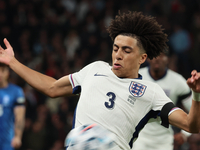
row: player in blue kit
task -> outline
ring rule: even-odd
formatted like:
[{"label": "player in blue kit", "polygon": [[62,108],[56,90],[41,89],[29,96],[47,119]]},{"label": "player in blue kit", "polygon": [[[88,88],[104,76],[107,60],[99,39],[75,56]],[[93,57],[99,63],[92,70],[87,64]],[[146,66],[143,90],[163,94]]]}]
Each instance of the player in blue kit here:
[{"label": "player in blue kit", "polygon": [[[189,114],[187,114],[182,110],[174,105],[159,85],[146,80],[142,80],[142,76],[138,73],[141,64],[148,58],[152,59],[160,55],[166,47],[167,37],[163,30],[153,17],[144,15],[140,12],[129,12],[127,13],[120,13],[112,20],[110,25],[107,29],[112,40],[113,40],[112,63],[112,67],[107,63],[101,61],[97,61],[86,66],[78,72],[67,75],[57,80],[53,78],[33,70],[20,63],[14,56],[14,52],[12,47],[8,41],[3,39],[7,49],[0,48],[0,61],[8,65],[15,72],[33,87],[43,93],[51,97],[65,96],[80,93],[80,97],[77,106],[75,117],[75,128],[85,125],[94,123],[106,129],[110,132],[113,142],[117,145],[112,149],[117,150],[127,150],[131,149],[133,143],[138,136],[141,129],[149,122],[159,122],[164,126],[168,128],[169,124],[176,126],[189,132],[199,133],[200,129],[200,119],[199,115],[200,111],[200,73],[194,70],[191,74],[191,76],[187,81],[188,86],[193,90],[193,99],[191,108]],[[68,150],[72,149],[68,146]]]},{"label": "player in blue kit", "polygon": [[0,150],[13,150],[20,147],[22,143],[21,142],[22,135],[24,126],[25,116],[25,108],[24,104],[25,100],[23,90],[19,86],[9,83],[8,84],[9,72],[9,68],[7,65],[0,63]]}]

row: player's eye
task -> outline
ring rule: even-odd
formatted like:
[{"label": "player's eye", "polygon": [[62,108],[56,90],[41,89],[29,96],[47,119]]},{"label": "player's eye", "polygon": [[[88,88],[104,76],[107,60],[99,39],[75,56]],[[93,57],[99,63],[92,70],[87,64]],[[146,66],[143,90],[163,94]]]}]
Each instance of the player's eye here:
[{"label": "player's eye", "polygon": [[125,49],[124,50],[125,53],[130,53],[131,51],[131,50],[127,48]]},{"label": "player's eye", "polygon": [[125,50],[125,53],[130,53],[130,51],[129,50]]},{"label": "player's eye", "polygon": [[114,52],[118,51],[118,48],[114,46],[113,49],[113,51],[116,51]]}]

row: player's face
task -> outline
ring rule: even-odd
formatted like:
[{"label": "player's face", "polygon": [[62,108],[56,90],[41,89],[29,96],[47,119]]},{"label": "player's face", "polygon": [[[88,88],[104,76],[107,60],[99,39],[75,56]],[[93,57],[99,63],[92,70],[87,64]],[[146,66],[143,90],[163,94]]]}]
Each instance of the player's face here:
[{"label": "player's face", "polygon": [[6,67],[4,67],[0,66],[0,86],[2,86],[6,84],[8,79],[9,73],[9,69]]},{"label": "player's face", "polygon": [[164,54],[162,52],[162,54],[158,56],[158,57],[148,61],[150,65],[150,69],[155,72],[165,72],[166,68],[168,64],[168,57]]},{"label": "player's face", "polygon": [[121,35],[119,35],[115,38],[113,46],[112,59],[112,70],[116,76],[120,77],[121,78],[138,78],[138,71],[140,67],[141,64],[146,60],[147,56],[147,54],[145,53],[141,53],[141,52],[137,44],[137,40],[135,38],[127,36]]}]

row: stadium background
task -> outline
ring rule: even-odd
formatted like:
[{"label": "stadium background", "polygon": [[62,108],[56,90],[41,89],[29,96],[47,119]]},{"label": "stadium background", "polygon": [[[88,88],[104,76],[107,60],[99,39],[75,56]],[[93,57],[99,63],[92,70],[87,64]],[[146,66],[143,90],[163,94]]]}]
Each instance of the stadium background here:
[{"label": "stadium background", "polygon": [[[200,63],[199,59],[200,53],[200,0],[126,0],[120,1],[116,0],[0,0],[0,44],[3,45],[3,38],[7,37],[14,49],[16,58],[24,64],[38,71],[51,76],[57,79],[63,76],[78,70],[90,62],[97,60],[111,61],[112,42],[107,33],[105,28],[113,17],[121,10],[121,12],[134,11],[141,11],[148,15],[152,15],[156,17],[157,21],[165,28],[165,32],[169,35],[170,59],[169,69],[170,68],[182,74],[187,79],[190,75],[191,70],[195,69],[200,71]],[[11,71],[10,81],[19,85],[23,88],[25,93],[27,110],[26,115],[26,123],[23,138],[23,144],[20,150],[63,150],[63,142],[72,125],[73,114],[77,101],[78,97],[51,99],[33,89],[28,85],[18,76]],[[198,133],[190,137],[187,142],[180,149],[175,146],[174,150],[200,150],[200,137]]]}]

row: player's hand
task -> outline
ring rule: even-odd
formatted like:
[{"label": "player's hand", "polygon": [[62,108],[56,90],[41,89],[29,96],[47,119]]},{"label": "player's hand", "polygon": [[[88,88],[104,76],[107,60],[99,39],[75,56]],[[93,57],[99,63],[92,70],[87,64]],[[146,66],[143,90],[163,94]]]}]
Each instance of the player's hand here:
[{"label": "player's hand", "polygon": [[22,143],[20,138],[16,136],[12,139],[11,145],[12,147],[18,149],[16,148],[20,148]]},{"label": "player's hand", "polygon": [[198,72],[195,70],[194,69],[191,73],[191,77],[187,79],[187,83],[188,85],[194,92],[199,93],[200,93],[200,72]]},{"label": "player's hand", "polygon": [[4,39],[4,43],[6,47],[6,49],[3,49],[0,45],[0,61],[1,63],[5,63],[5,64],[9,65],[11,60],[14,58],[14,52],[12,47],[6,38]]},{"label": "player's hand", "polygon": [[185,135],[180,132],[181,133],[178,133],[174,134],[174,143],[176,143],[179,148],[185,141],[186,143],[187,137]]}]

